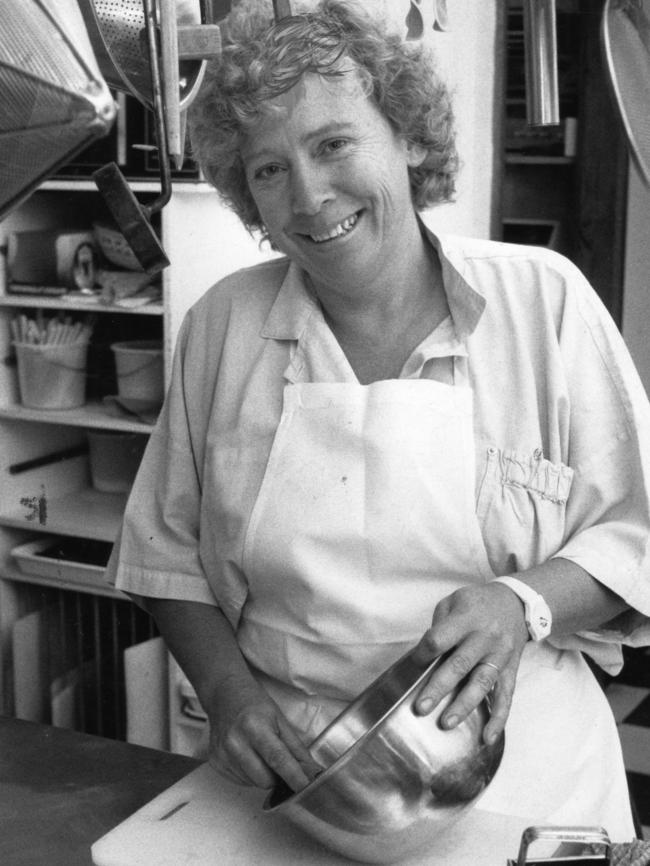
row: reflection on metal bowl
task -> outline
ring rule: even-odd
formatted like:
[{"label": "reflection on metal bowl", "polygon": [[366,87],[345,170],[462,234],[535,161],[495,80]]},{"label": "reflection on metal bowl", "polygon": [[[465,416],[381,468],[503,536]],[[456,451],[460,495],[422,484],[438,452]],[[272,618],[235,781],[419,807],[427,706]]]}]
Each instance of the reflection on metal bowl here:
[{"label": "reflection on metal bowl", "polygon": [[314,759],[326,769],[297,794],[280,784],[271,792],[264,805],[264,810],[283,814],[332,850],[362,862],[389,863],[421,851],[471,807],[492,779],[499,766],[505,745],[503,735],[492,745],[484,744],[482,734],[489,717],[489,704],[486,699],[459,727],[444,731],[438,721],[451,696],[440,703],[430,715],[420,717],[413,712],[414,700],[439,660],[426,668],[416,665],[410,652],[389,668],[319,735],[309,748]]}]

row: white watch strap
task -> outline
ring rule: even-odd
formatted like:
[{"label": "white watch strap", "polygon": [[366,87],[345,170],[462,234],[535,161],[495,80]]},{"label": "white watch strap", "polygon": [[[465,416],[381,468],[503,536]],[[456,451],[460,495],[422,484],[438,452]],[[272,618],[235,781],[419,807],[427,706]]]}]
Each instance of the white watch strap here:
[{"label": "white watch strap", "polygon": [[550,609],[542,596],[524,582],[511,576],[496,577],[493,582],[498,582],[505,585],[521,599],[525,609],[525,620],[531,640],[540,641],[551,633],[552,617]]}]

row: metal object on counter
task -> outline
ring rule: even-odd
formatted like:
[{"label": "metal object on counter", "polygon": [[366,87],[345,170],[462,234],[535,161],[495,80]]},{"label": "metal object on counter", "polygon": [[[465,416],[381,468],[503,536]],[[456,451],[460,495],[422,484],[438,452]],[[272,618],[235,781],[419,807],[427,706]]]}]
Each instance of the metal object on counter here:
[{"label": "metal object on counter", "polygon": [[376,863],[396,861],[422,849],[470,808],[494,776],[500,764],[504,746],[503,735],[492,745],[484,744],[482,734],[490,713],[487,699],[459,726],[447,731],[440,726],[440,716],[453,697],[448,696],[427,717],[414,714],[414,701],[439,660],[425,668],[416,664],[410,652],[380,676],[328,726],[310,746],[312,757],[326,769],[303,789],[295,794],[281,784],[268,796],[264,810],[281,812],[332,850],[357,860]]},{"label": "metal object on counter", "polygon": [[[524,831],[517,860],[508,860],[508,866],[540,866],[545,863],[554,866],[609,866],[611,859],[611,846],[609,838],[605,830],[599,827],[569,826],[531,826]],[[537,849],[533,856],[533,848]]]}]

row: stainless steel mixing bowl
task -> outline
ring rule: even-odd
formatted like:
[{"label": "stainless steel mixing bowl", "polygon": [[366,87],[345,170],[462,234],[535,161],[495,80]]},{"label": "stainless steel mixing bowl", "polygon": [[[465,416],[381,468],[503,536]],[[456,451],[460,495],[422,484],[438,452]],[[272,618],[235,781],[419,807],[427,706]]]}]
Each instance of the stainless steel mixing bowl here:
[{"label": "stainless steel mixing bowl", "polygon": [[313,758],[326,769],[296,794],[282,783],[272,790],[263,806],[266,811],[281,813],[331,849],[355,860],[373,863],[395,862],[422,850],[472,806],[496,773],[504,751],[503,735],[492,745],[484,744],[482,734],[490,713],[488,698],[457,727],[447,731],[440,726],[439,717],[453,696],[446,698],[427,717],[414,714],[414,700],[439,660],[425,668],[416,664],[410,652],[381,675],[326,728],[309,747]]}]

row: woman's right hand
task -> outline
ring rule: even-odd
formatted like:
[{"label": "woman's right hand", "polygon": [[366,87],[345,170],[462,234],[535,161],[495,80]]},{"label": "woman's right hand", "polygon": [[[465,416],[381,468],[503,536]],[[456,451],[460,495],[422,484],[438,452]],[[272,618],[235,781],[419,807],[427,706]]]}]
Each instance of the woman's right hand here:
[{"label": "woman's right hand", "polygon": [[210,747],[209,762],[221,773],[239,783],[268,789],[274,786],[280,776],[295,792],[303,787],[323,769],[315,763],[294,729],[271,698],[256,684],[229,681],[222,684],[208,713],[210,720]]}]

